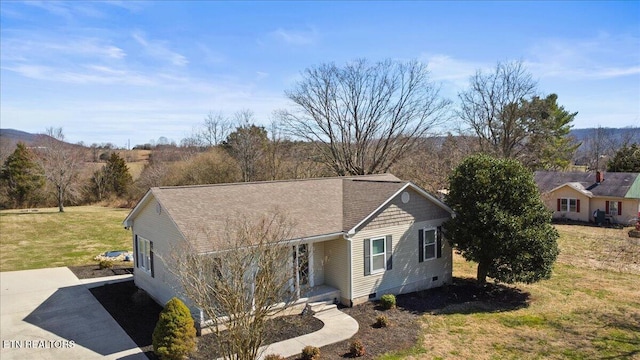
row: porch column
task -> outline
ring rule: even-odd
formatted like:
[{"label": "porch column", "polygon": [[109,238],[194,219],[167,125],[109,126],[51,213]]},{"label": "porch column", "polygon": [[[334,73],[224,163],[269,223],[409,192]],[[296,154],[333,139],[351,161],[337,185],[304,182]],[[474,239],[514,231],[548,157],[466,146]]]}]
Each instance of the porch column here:
[{"label": "porch column", "polygon": [[298,248],[299,244],[294,246],[295,257],[295,261],[294,265],[295,269],[295,282],[296,298],[300,298],[300,288],[299,267],[299,255]]},{"label": "porch column", "polygon": [[313,257],[315,244],[310,242],[307,246],[308,250],[307,257],[308,255],[308,260],[309,272],[308,277],[309,287],[314,287],[314,255]]}]

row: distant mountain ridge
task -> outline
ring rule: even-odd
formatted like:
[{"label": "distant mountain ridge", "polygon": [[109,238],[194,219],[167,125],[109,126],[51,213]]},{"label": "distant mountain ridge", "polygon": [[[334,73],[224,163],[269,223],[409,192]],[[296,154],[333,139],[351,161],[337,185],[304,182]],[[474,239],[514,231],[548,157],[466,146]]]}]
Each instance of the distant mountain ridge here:
[{"label": "distant mountain ridge", "polygon": [[[34,134],[19,130],[13,129],[0,129],[0,142],[11,144],[16,144],[19,142],[23,142],[27,145],[33,145],[44,134]],[[610,139],[618,140],[629,139],[631,143],[640,143],[640,127],[627,127],[625,128],[602,128]],[[598,128],[586,128],[584,129],[572,129],[570,135],[576,138],[577,141],[582,142],[594,136],[595,132]]]},{"label": "distant mountain ridge", "polygon": [[623,140],[628,139],[630,143],[640,143],[640,127],[611,128],[605,128],[601,128],[571,129],[570,135],[574,137],[577,141],[582,142],[590,138],[593,138],[598,130],[600,130],[610,139],[616,142],[623,142]]},{"label": "distant mountain ridge", "polygon": [[13,142],[17,143],[18,142],[22,142],[28,145],[30,145],[36,141],[40,138],[41,134],[34,134],[23,131],[12,129],[0,129],[0,139],[4,141]]}]

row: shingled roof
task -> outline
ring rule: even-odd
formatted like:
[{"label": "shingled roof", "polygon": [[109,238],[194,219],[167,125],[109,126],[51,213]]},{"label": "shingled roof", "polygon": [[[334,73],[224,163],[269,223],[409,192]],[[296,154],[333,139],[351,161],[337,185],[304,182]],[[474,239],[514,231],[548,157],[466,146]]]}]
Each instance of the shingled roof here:
[{"label": "shingled roof", "polygon": [[535,174],[535,180],[541,193],[546,193],[566,184],[576,189],[584,189],[584,193],[590,194],[597,197],[640,198],[637,189],[638,185],[634,185],[638,179],[639,173],[629,173],[615,172],[603,173],[604,180],[600,182],[596,182],[596,173],[592,172],[563,172],[537,171]]},{"label": "shingled roof", "polygon": [[[402,189],[408,186],[423,191],[411,183],[401,180],[390,174],[382,174],[354,177],[343,177],[261,182],[151,188],[147,194],[126,218],[124,223],[128,226],[128,220],[134,217],[145,201],[152,196],[157,200],[185,237],[194,242],[199,251],[212,251],[210,242],[198,235],[189,237],[189,233],[206,225],[207,231],[223,229],[230,216],[240,216],[257,219],[266,214],[276,211],[283,212],[294,225],[292,238],[296,239],[346,233],[351,230],[389,200]],[[443,207],[447,206],[432,198]]]}]

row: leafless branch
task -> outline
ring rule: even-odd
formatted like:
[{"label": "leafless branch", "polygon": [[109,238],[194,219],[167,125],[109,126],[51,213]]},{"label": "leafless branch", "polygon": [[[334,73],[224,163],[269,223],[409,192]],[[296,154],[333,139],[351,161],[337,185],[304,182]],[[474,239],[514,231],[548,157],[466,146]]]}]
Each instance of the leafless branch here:
[{"label": "leafless branch", "polygon": [[323,64],[317,67],[307,69],[303,74],[304,78],[294,89],[286,93],[296,106],[295,111],[280,111],[279,116],[293,136],[309,141],[315,145],[324,162],[338,175],[386,172],[390,167],[415,146],[417,140],[433,130],[435,126],[445,120],[449,101],[440,98],[438,87],[430,81],[426,65],[413,61],[405,63],[395,62],[389,60],[372,64],[361,58],[340,68],[334,64]]},{"label": "leafless branch", "polygon": [[[265,321],[287,307],[294,299],[290,287],[291,271],[287,265],[291,255],[291,242],[286,241],[290,238],[292,226],[278,210],[270,215],[266,215],[255,221],[248,220],[247,214],[237,214],[227,220],[223,231],[218,232],[202,229],[188,236],[207,239],[216,250],[205,254],[200,252],[189,242],[179,248],[175,248],[170,257],[171,267],[179,281],[186,296],[196,304],[214,324],[219,347],[222,351],[225,359],[255,359],[264,340],[265,334]],[[220,336],[224,329],[224,336]]]}]

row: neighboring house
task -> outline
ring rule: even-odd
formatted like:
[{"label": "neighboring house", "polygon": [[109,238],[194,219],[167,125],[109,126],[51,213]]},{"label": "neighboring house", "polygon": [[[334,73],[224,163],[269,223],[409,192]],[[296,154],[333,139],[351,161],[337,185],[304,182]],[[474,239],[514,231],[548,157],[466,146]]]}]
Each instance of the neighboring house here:
[{"label": "neighboring house", "polygon": [[440,286],[452,280],[452,249],[442,237],[441,224],[452,217],[452,211],[445,204],[411,182],[402,181],[390,174],[353,177],[327,178],[299,180],[151,188],[124,220],[125,227],[132,229],[135,255],[134,279],[137,286],[147,292],[162,305],[176,295],[177,282],[162,259],[171,250],[171,246],[181,241],[190,241],[202,254],[213,250],[210,240],[189,235],[204,224],[212,228],[223,226],[227,215],[237,214],[256,219],[275,208],[282,209],[294,224],[292,240],[297,240],[292,249],[292,258],[301,264],[295,277],[295,287],[301,300],[331,300],[350,306],[388,293],[399,294]]},{"label": "neighboring house", "polygon": [[586,172],[558,172],[536,171],[535,180],[547,207],[552,210],[554,219],[563,219],[587,222],[595,222],[595,212],[599,210],[605,212],[605,221],[621,224],[629,224],[632,220],[637,218],[640,212],[640,173],[634,173],[598,172],[594,173]]}]

